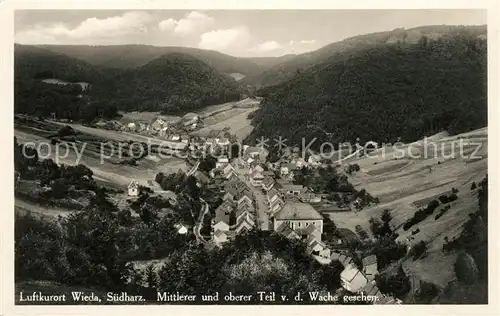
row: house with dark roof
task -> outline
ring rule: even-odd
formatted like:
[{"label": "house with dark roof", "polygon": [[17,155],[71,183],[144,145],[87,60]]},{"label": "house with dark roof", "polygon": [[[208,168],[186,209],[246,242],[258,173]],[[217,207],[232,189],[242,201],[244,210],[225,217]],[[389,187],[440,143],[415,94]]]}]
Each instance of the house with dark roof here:
[{"label": "house with dark roof", "polygon": [[249,175],[250,181],[250,183],[255,187],[261,187],[264,179],[264,175],[263,177],[262,173],[257,170],[255,170]]},{"label": "house with dark roof", "polygon": [[245,205],[242,207],[237,209],[236,212],[236,222],[238,223],[243,220],[247,220],[248,221],[254,225],[255,221],[255,216],[254,209],[251,207]]},{"label": "house with dark roof", "polygon": [[310,254],[316,253],[318,254],[324,250],[325,248],[327,249],[326,245],[319,240],[315,239],[314,236],[309,236],[306,240],[307,248],[307,252]]},{"label": "house with dark roof", "polygon": [[229,231],[230,227],[230,218],[232,211],[233,213],[234,208],[233,204],[227,201],[224,201],[215,211],[215,218],[213,219],[212,226],[214,231],[218,230],[225,231]]},{"label": "house with dark roof", "polygon": [[316,226],[322,235],[323,229],[323,216],[315,209],[309,204],[300,202],[295,202],[287,201],[284,205],[282,209],[276,213],[273,219],[274,223],[274,227],[279,227],[282,223],[287,225],[294,230],[306,228],[307,226],[312,225]]},{"label": "house with dark roof", "polygon": [[353,260],[352,257],[348,256],[344,254],[341,254],[338,259],[339,263],[340,261],[344,267],[349,265],[353,264]]},{"label": "house with dark roof", "polygon": [[135,197],[139,195],[139,185],[137,181],[135,180],[133,180],[129,183],[128,188],[128,196],[130,196]]},{"label": "house with dark roof", "polygon": [[311,237],[319,241],[321,241],[321,233],[318,228],[314,225],[310,225],[301,231],[306,235],[309,237],[307,238]]}]

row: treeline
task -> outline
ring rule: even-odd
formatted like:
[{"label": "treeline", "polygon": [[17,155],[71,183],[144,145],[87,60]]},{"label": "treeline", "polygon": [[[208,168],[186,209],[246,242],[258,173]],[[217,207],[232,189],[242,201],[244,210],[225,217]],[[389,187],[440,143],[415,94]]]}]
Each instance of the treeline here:
[{"label": "treeline", "polygon": [[262,107],[253,119],[255,128],[249,140],[263,136],[270,137],[281,135],[292,143],[300,143],[304,137],[307,143],[316,137],[317,141],[311,146],[317,150],[322,142],[330,142],[336,145],[343,142],[355,142],[358,136],[361,142],[394,142],[400,137],[401,141],[408,142],[445,130],[455,134],[487,126],[486,82],[487,46],[485,37],[465,33],[435,40],[422,37],[417,44],[398,44],[375,46],[340,59],[332,57],[330,61],[311,68],[297,75],[291,80],[276,86],[262,89],[256,93],[265,97]]},{"label": "treeline", "polygon": [[[287,295],[291,301],[296,292],[335,290],[340,289],[340,272],[344,269],[338,261],[323,266],[307,255],[304,244],[300,241],[290,241],[277,235],[270,235],[263,232],[253,232],[247,235],[239,236],[221,249],[217,248],[209,250],[176,233],[171,220],[164,218],[149,228],[137,225],[125,226],[110,208],[105,208],[97,199],[92,207],[69,216],[58,223],[39,220],[29,216],[17,216],[15,235],[16,281],[48,280],[66,284],[116,291],[126,291],[130,294],[141,294],[152,300],[156,300],[156,291],[179,292],[186,294],[233,293],[254,295],[258,291],[274,291],[278,295]],[[138,270],[128,260],[127,256],[136,249],[155,254],[160,248],[165,262],[156,273],[155,269]],[[307,302],[309,296],[303,296]]]},{"label": "treeline", "polygon": [[[196,110],[209,105],[238,100],[241,92],[236,82],[199,60],[183,54],[169,54],[158,58],[143,66],[133,69],[117,69],[91,65],[85,62],[39,48],[16,45],[15,50],[15,112],[43,116],[48,116],[54,113],[60,118],[90,121],[97,118],[114,118],[118,110],[129,111],[160,111],[167,114],[180,114]],[[43,83],[42,79],[56,79],[70,83],[83,82],[91,84],[91,88],[83,93],[74,85],[60,85]]]}]

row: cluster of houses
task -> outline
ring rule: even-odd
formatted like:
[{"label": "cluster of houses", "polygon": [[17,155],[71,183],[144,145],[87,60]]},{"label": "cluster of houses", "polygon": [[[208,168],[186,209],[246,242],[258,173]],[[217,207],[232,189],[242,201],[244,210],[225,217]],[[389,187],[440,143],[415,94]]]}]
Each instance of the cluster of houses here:
[{"label": "cluster of houses", "polygon": [[215,216],[212,222],[212,239],[216,245],[220,246],[237,235],[245,233],[256,227],[257,220],[256,217],[256,211],[253,194],[249,187],[244,182],[237,178],[233,178],[224,184],[225,192],[221,205],[215,211]]},{"label": "cluster of houses", "polygon": [[338,260],[344,266],[344,270],[340,274],[342,287],[353,293],[363,293],[368,296],[376,296],[377,300],[373,304],[401,304],[402,301],[394,297],[382,294],[378,288],[375,281],[375,277],[378,273],[377,263],[377,259],[375,255],[370,255],[362,259],[362,270],[358,269],[350,256],[337,252],[333,252],[329,260]]},{"label": "cluster of houses", "polygon": [[164,116],[159,115],[151,120],[139,120],[127,123],[128,124],[123,125],[123,130],[133,132],[159,136],[166,136],[170,134],[178,134],[179,130],[188,131],[195,130],[200,126],[201,122],[199,115],[193,113],[189,113],[180,118],[174,119]]},{"label": "cluster of houses", "polygon": [[[261,189],[265,193],[267,201],[267,213],[272,220],[274,231],[286,238],[303,240],[306,244],[308,253],[321,263],[326,264],[334,260],[339,260],[345,267],[341,274],[342,286],[347,290],[354,293],[362,292],[366,295],[377,296],[377,304],[401,304],[398,299],[381,294],[375,283],[375,277],[378,273],[376,255],[370,255],[362,260],[363,270],[361,271],[355,266],[351,257],[333,251],[322,241],[323,227],[323,216],[309,203],[317,203],[321,201],[322,196],[308,191],[305,186],[292,184],[294,170],[304,167],[317,167],[322,164],[321,157],[312,155],[306,162],[303,158],[298,157],[297,152],[292,150],[290,155],[284,155],[277,165],[269,165],[268,171],[264,169],[260,163],[260,159],[250,155],[251,151],[241,159],[243,163],[249,170],[246,176],[252,185]],[[231,178],[232,172],[227,166],[226,174]],[[281,176],[276,180],[276,172]],[[343,242],[339,238],[338,245]]]}]

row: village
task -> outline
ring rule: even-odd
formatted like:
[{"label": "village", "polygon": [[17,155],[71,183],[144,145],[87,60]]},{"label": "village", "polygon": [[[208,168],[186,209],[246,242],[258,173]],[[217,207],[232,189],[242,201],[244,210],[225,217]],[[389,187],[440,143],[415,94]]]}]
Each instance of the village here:
[{"label": "village", "polygon": [[[321,264],[328,264],[337,259],[344,267],[341,276],[342,285],[345,290],[374,297],[375,304],[401,304],[400,300],[381,293],[375,283],[375,277],[378,273],[376,255],[371,255],[362,259],[363,270],[358,269],[350,256],[344,253],[342,246],[342,239],[336,239],[334,250],[322,240],[324,217],[314,206],[325,205],[325,194],[315,193],[308,187],[293,183],[295,173],[300,169],[307,168],[312,170],[332,164],[318,155],[310,155],[306,161],[297,148],[291,149],[287,148],[279,160],[271,163],[268,158],[269,153],[264,147],[242,146],[239,157],[231,157],[231,135],[220,136],[214,133],[205,138],[189,138],[182,150],[193,152],[207,150],[219,153],[214,167],[207,174],[198,170],[199,162],[194,159],[188,159],[192,167],[188,173],[196,178],[199,186],[205,185],[220,191],[223,201],[212,213],[209,238],[205,238],[200,234],[205,214],[209,212],[207,204],[194,228],[179,222],[176,227],[179,234],[187,234],[191,228],[198,241],[212,247],[222,247],[237,236],[255,229],[273,232],[291,240],[302,240],[306,245],[308,254]],[[358,197],[344,205],[344,209],[360,210],[366,201]],[[128,189],[129,196],[133,197],[139,194],[139,184],[133,180]],[[150,125],[152,130],[161,132],[160,123]],[[196,116],[189,124],[196,124]]]}]

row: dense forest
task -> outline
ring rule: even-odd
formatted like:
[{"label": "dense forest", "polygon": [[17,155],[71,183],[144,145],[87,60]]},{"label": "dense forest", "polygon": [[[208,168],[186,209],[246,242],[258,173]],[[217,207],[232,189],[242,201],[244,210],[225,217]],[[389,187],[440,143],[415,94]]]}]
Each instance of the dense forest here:
[{"label": "dense forest", "polygon": [[250,138],[280,135],[299,145],[303,137],[310,142],[314,137],[318,138],[312,149],[327,141],[336,144],[343,142],[353,142],[359,137],[360,141],[395,142],[399,136],[402,141],[411,141],[445,130],[455,134],[487,126],[487,45],[485,37],[465,32],[457,35],[442,37],[434,40],[422,36],[416,44],[403,44],[381,45],[356,52],[349,56],[334,56],[327,62],[316,66],[297,75],[291,80],[279,85],[261,89],[257,93],[265,97],[262,107],[252,120],[255,128]]},{"label": "dense forest", "polygon": [[[235,57],[215,51],[186,47],[164,47],[145,45],[123,45],[101,46],[75,45],[38,45],[37,47],[42,48],[57,53],[62,54],[88,62],[89,64],[117,68],[134,68],[142,66],[164,55],[174,53],[188,55],[204,62],[222,73],[240,73],[244,75],[253,75],[261,72],[263,68],[267,66],[270,61],[258,59]],[[276,58],[269,58],[273,60]]]},{"label": "dense forest", "polygon": [[[16,45],[15,64],[15,113],[26,113],[41,116],[47,116],[54,112],[60,118],[82,119],[87,120],[97,117],[112,118],[118,110],[131,111],[160,111],[170,114],[185,113],[209,105],[238,100],[241,94],[237,83],[229,77],[219,73],[214,69],[198,59],[182,54],[166,54],[140,67],[131,69],[106,68],[99,66],[94,66],[86,62],[39,48]],[[82,92],[78,85],[59,85],[44,83],[42,79],[56,79],[71,83],[84,82],[91,84],[91,89]]]},{"label": "dense forest", "polygon": [[258,87],[265,87],[279,84],[291,79],[299,73],[321,63],[335,59],[341,60],[356,52],[377,46],[391,45],[395,43],[406,44],[415,44],[424,36],[430,39],[437,39],[444,36],[453,36],[466,33],[473,36],[486,35],[486,26],[429,25],[408,29],[400,28],[389,31],[365,34],[347,38],[341,41],[332,43],[314,51],[296,55],[288,55],[272,58],[251,58],[252,61],[268,67],[256,74],[250,74],[241,81],[242,84],[246,84]]}]

